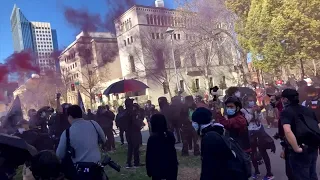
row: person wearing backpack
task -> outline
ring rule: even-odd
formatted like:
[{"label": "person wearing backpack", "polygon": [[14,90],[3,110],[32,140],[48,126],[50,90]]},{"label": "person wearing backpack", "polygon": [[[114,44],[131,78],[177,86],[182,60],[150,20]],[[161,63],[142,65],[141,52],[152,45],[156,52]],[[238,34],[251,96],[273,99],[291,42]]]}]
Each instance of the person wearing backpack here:
[{"label": "person wearing backpack", "polygon": [[251,175],[251,164],[249,155],[246,154],[237,143],[236,141],[231,138],[225,136],[225,130],[222,124],[212,122],[212,115],[211,111],[205,108],[197,108],[192,115],[192,124],[195,130],[201,138],[201,156],[202,162],[201,175],[200,180],[247,180]]},{"label": "person wearing backpack", "polygon": [[288,158],[288,162],[293,174],[294,180],[317,180],[316,164],[318,155],[318,148],[320,144],[320,131],[317,119],[315,113],[310,109],[299,104],[299,94],[296,90],[290,89],[285,89],[282,93],[282,101],[284,105],[284,109],[280,115],[280,120],[283,126],[285,137],[285,141],[288,145],[288,149],[284,156]]}]

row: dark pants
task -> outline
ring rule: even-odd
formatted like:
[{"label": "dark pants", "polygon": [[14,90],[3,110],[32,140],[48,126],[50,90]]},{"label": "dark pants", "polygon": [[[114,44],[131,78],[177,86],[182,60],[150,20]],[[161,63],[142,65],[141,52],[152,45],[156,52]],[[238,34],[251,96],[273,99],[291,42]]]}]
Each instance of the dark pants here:
[{"label": "dark pants", "polygon": [[293,175],[295,178],[295,180],[318,180],[317,174],[316,171],[316,166],[318,154],[318,149],[314,148],[309,148],[304,151],[306,152],[300,153],[291,152],[287,155],[289,155],[289,164],[292,170]]},{"label": "dark pants", "polygon": [[182,155],[186,156],[189,155],[189,150],[190,140],[193,145],[194,151],[194,155],[200,155],[200,151],[198,141],[198,135],[196,131],[191,127],[183,127],[182,130],[182,139],[183,143],[182,148]]},{"label": "dark pants", "polygon": [[250,143],[252,152],[251,155],[252,163],[255,170],[255,173],[260,173],[259,169],[259,165],[257,157],[258,152],[259,152],[265,164],[267,173],[267,176],[271,176],[272,175],[271,170],[271,164],[269,156],[267,152],[266,148],[261,148],[263,147],[261,144],[260,145],[258,140],[260,136],[259,132],[252,132],[250,136]]},{"label": "dark pants", "polygon": [[289,180],[295,180],[295,178],[294,178],[292,170],[289,163],[289,152],[288,148],[285,148],[285,152],[284,150],[285,156],[285,165],[286,175],[288,179]]},{"label": "dark pants", "polygon": [[107,141],[105,147],[107,151],[112,151],[110,150],[115,149],[115,141],[113,131],[111,128],[104,128],[104,132],[107,138]]},{"label": "dark pants", "polygon": [[124,144],[124,134],[125,132],[123,128],[119,128],[119,134],[121,143]]},{"label": "dark pants", "polygon": [[127,160],[127,164],[130,165],[131,165],[132,161],[132,156],[134,156],[134,165],[139,165],[140,163],[140,154],[139,150],[140,144],[138,143],[131,143],[129,140],[128,145]]},{"label": "dark pants", "polygon": [[175,126],[174,128],[174,132],[176,137],[176,142],[179,142],[180,144],[181,140],[181,128],[179,126]]},{"label": "dark pants", "polygon": [[268,117],[265,119],[267,120],[267,124],[270,126],[273,126],[274,124],[274,118]]}]

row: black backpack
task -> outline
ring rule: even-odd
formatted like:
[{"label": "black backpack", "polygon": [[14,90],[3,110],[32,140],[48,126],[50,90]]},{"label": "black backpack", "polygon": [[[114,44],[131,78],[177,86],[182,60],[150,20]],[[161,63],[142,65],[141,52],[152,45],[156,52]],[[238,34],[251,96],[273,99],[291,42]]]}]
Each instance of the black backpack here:
[{"label": "black backpack", "polygon": [[296,109],[290,109],[291,113],[295,114],[294,123],[292,126],[292,130],[296,137],[299,144],[303,144],[315,146],[319,146],[320,144],[320,129],[318,125],[318,122],[316,118],[314,113],[307,114],[300,110],[300,111]]},{"label": "black backpack", "polygon": [[242,169],[239,171],[242,171],[248,178],[252,176],[252,172],[251,159],[249,155],[250,154],[248,154],[242,150],[242,149],[239,145],[233,138],[229,137],[229,138],[221,136],[222,138],[230,149],[235,155],[237,160],[239,160]]}]

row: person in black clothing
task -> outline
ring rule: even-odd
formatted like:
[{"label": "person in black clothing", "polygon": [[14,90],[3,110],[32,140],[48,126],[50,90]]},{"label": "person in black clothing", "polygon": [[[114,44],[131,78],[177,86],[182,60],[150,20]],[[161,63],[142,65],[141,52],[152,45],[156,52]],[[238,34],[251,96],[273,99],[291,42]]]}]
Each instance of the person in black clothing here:
[{"label": "person in black clothing", "polygon": [[201,154],[202,164],[201,175],[200,180],[248,180],[242,166],[231,150],[226,143],[228,140],[228,138],[224,136],[225,132],[224,126],[221,124],[212,122],[212,114],[210,110],[201,107],[196,109],[192,115],[192,123],[194,128],[201,137]]},{"label": "person in black clothing", "polygon": [[164,115],[160,114],[154,114],[151,118],[150,122],[151,124],[152,134],[148,139],[146,155],[146,165],[147,175],[153,179],[151,180],[177,180],[178,166],[178,162],[177,155],[175,147],[175,138],[172,132],[168,131],[166,120]]},{"label": "person in black clothing", "polygon": [[96,120],[97,122],[102,128],[104,132],[107,137],[107,142],[105,146],[106,150],[108,151],[115,150],[115,142],[113,132],[113,122],[115,118],[114,112],[110,111],[109,106],[100,106],[99,108],[98,106],[98,111],[96,116]]},{"label": "person in black clothing", "polygon": [[86,120],[95,120],[95,114],[92,113],[91,109],[88,109],[87,111],[87,115],[85,117]]},{"label": "person in black clothing", "polygon": [[139,117],[138,111],[135,111],[133,101],[133,99],[126,99],[125,102],[125,106],[126,108],[124,112],[125,125],[126,139],[128,143],[128,147],[127,162],[126,168],[131,168],[132,166],[132,156],[134,156],[134,166],[137,167],[142,166],[144,165],[140,163],[140,154],[139,150],[141,143],[141,129],[142,123]]},{"label": "person in black clothing", "polygon": [[116,116],[116,125],[119,130],[119,134],[121,143],[122,146],[124,143],[124,136],[125,130],[124,123],[126,123],[121,121],[124,120],[120,117],[122,116],[124,111],[124,107],[123,106],[119,106],[117,112],[118,110],[118,114]]},{"label": "person in black clothing", "polygon": [[37,111],[34,109],[30,109],[29,111],[28,109],[29,124],[30,127],[32,128],[36,127],[37,115]]},{"label": "person in black clothing", "polygon": [[[314,112],[310,109],[299,104],[299,94],[296,90],[290,89],[285,89],[282,93],[282,101],[285,107],[280,116],[280,120],[283,126],[285,137],[285,141],[287,146],[287,150],[284,155],[288,160],[287,162],[291,169],[292,175],[294,180],[317,180],[316,165],[318,154],[318,147],[319,145],[317,141],[315,141],[316,137],[315,134],[318,134],[319,130],[318,123]],[[309,133],[305,133],[301,134],[301,132],[305,132],[307,131],[312,131],[311,137]]]},{"label": "person in black clothing", "polygon": [[47,151],[42,151],[40,152],[31,159],[30,164],[30,169],[35,179],[36,180],[42,180],[46,179],[55,180],[63,180],[64,178],[64,174],[63,176],[61,167],[62,169],[61,163],[59,159],[55,154],[53,151],[51,151],[45,150]]},{"label": "person in black clothing", "polygon": [[157,110],[156,110],[154,105],[152,104],[150,100],[148,100],[145,106],[145,110],[144,108],[145,113],[145,117],[147,121],[150,135],[151,135],[151,126],[150,122],[151,116],[157,113]]}]

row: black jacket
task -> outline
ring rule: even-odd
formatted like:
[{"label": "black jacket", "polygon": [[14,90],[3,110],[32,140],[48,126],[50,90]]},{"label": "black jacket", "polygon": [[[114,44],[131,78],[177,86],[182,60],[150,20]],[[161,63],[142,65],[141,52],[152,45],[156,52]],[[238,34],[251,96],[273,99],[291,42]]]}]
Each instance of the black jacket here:
[{"label": "black jacket", "polygon": [[[201,176],[200,180],[248,180],[245,175],[241,170],[242,166],[238,164],[235,158],[230,149],[222,138],[222,136],[217,133],[212,131],[213,132],[207,132],[203,137],[201,141],[201,145],[202,167]],[[238,165],[240,171],[238,173],[231,169],[231,165],[234,170]]]},{"label": "black jacket", "polygon": [[171,177],[177,174],[178,168],[178,163],[176,151],[175,146],[175,140],[174,136],[172,132],[166,132],[166,134],[162,133],[155,133],[150,136],[147,145],[146,159],[146,163],[147,175],[150,177],[158,177],[164,179],[167,177]]}]

